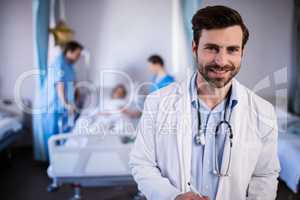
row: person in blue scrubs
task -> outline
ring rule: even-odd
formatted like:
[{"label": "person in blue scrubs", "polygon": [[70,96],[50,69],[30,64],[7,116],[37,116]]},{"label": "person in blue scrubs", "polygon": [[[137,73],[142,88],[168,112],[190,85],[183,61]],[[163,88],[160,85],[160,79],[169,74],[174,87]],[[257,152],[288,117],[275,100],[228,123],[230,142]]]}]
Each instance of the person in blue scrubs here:
[{"label": "person in blue scrubs", "polygon": [[153,83],[150,88],[150,92],[153,92],[170,84],[174,82],[175,80],[171,75],[167,74],[167,73],[164,67],[164,62],[160,55],[151,55],[148,59],[150,72],[151,71],[154,75],[154,77],[152,81]]},{"label": "person in blue scrubs", "polygon": [[74,87],[76,78],[74,69],[74,65],[80,58],[83,47],[82,45],[75,41],[69,41],[64,47],[63,52],[56,57],[53,63],[48,69],[47,76],[46,92],[47,98],[47,111],[44,122],[45,132],[45,144],[47,147],[48,138],[51,136],[56,134],[70,131],[70,124],[74,123],[74,117],[76,113],[75,98],[75,91]]}]

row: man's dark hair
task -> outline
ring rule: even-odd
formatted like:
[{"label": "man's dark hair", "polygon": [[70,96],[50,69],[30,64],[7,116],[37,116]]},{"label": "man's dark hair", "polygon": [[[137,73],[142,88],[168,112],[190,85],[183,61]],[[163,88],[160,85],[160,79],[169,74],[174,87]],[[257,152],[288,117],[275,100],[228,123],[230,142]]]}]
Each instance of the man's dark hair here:
[{"label": "man's dark hair", "polygon": [[157,55],[152,55],[148,58],[148,62],[149,62],[153,64],[158,64],[162,66],[163,67],[164,66],[164,62],[161,56]]},{"label": "man's dark hair", "polygon": [[231,26],[238,25],[241,27],[243,34],[242,48],[245,48],[244,47],[247,42],[249,37],[249,33],[247,27],[246,27],[240,14],[235,10],[231,8],[225,6],[221,6],[219,5],[217,6],[209,6],[199,10],[195,14],[192,19],[193,37],[194,42],[198,45],[200,37],[201,37],[201,31],[204,29],[208,30],[226,28]]},{"label": "man's dark hair", "polygon": [[83,50],[84,46],[83,48],[83,45],[76,41],[71,41],[67,42],[64,46],[64,48],[63,52],[65,56],[67,52],[70,51],[72,52],[77,49]]}]

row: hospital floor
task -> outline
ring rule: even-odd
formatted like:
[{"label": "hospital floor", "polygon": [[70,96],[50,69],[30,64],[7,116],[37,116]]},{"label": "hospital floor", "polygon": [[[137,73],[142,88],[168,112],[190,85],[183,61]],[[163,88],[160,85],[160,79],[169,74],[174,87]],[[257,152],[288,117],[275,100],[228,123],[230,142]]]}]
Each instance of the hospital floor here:
[{"label": "hospital floor", "polygon": [[[33,161],[32,156],[32,148],[19,148],[11,150],[11,158],[7,159],[7,154],[2,152],[0,155],[0,200],[34,200],[38,199],[49,200],[69,200],[73,193],[73,191],[70,186],[63,186],[57,191],[49,194],[46,189],[50,181],[46,174],[47,164]],[[136,192],[136,188],[131,186],[129,187],[121,187],[99,188],[83,188],[82,193],[83,199],[88,200],[131,200]],[[300,194],[296,195],[291,192],[285,185],[285,184],[280,181],[277,200],[300,200]]]}]

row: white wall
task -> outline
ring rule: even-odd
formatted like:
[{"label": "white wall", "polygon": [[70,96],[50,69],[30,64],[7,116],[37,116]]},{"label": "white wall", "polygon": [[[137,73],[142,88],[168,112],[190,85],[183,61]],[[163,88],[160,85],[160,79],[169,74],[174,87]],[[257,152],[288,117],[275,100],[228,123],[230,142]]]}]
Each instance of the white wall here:
[{"label": "white wall", "polygon": [[[260,81],[269,76],[270,80],[271,86],[259,91],[258,94],[270,100],[270,96],[274,96],[274,91],[285,87],[277,81],[274,81],[276,72],[284,67],[291,68],[293,58],[292,37],[293,13],[293,0],[226,0],[204,0],[203,6],[214,5],[226,5],[235,9],[240,12],[250,32],[250,37],[246,47],[245,55],[238,79],[252,90]],[[286,75],[279,71],[279,80],[284,79],[286,80]]]},{"label": "white wall", "polygon": [[[17,79],[22,73],[27,71],[33,69],[33,50],[32,5],[32,0],[0,0],[0,73],[0,97],[13,97],[13,92],[14,86]],[[34,88],[34,80],[26,80],[22,86],[22,96],[30,98],[33,96]]]},{"label": "white wall", "polygon": [[87,1],[77,0],[66,0],[66,13],[67,21],[71,27],[75,30],[77,39],[91,52],[90,71],[90,78],[94,81],[99,81],[99,69],[119,69],[128,73],[132,78],[142,81],[149,79],[147,68],[147,59],[150,54],[155,53],[161,54],[165,60],[167,68],[171,71],[171,18],[172,0],[114,0],[91,0]]}]

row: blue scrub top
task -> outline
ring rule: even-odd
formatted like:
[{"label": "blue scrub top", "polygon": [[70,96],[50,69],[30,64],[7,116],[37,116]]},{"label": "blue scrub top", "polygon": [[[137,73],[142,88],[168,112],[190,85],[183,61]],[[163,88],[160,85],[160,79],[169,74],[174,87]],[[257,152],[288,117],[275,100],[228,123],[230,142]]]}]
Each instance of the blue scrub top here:
[{"label": "blue scrub top", "polygon": [[48,140],[51,136],[56,134],[65,132],[69,132],[71,127],[68,127],[68,123],[69,115],[68,111],[64,108],[63,104],[59,98],[56,86],[58,82],[63,82],[64,86],[65,97],[68,103],[75,103],[74,92],[75,72],[72,64],[68,62],[65,58],[63,54],[56,57],[52,65],[48,69],[47,74],[46,81],[43,88],[43,94],[44,100],[42,103],[42,105],[47,107],[47,111],[43,114],[44,140],[45,150],[48,157]]},{"label": "blue scrub top", "polygon": [[59,54],[61,55],[57,56],[50,68],[48,68],[48,76],[47,74],[48,82],[48,105],[51,110],[55,112],[64,112],[64,108],[62,103],[58,96],[57,90],[56,87],[57,83],[61,82],[65,85],[64,86],[65,97],[68,103],[74,104],[75,100],[74,95],[74,83],[76,78],[73,64],[72,64],[68,62],[63,54]]},{"label": "blue scrub top", "polygon": [[171,75],[167,75],[165,76],[159,80],[155,82],[156,77],[154,77],[153,85],[150,88],[150,92],[153,92],[160,89],[161,88],[165,87],[174,82],[175,80]]}]

